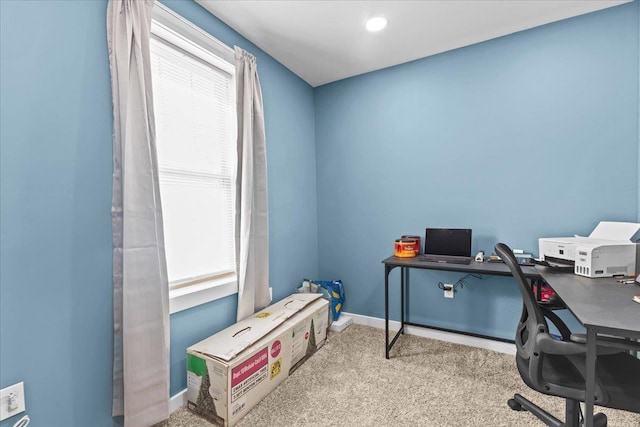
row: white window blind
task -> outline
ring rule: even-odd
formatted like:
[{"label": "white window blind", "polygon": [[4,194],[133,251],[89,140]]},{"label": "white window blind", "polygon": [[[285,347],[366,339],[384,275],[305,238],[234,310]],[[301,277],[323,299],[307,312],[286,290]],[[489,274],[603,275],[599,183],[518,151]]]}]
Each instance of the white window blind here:
[{"label": "white window blind", "polygon": [[211,61],[211,54],[165,31],[154,31],[151,41],[151,57],[159,176],[163,212],[166,256],[170,286],[175,286],[225,274],[235,271],[234,223],[236,118],[235,113],[235,85],[233,72],[218,66],[221,62]]}]

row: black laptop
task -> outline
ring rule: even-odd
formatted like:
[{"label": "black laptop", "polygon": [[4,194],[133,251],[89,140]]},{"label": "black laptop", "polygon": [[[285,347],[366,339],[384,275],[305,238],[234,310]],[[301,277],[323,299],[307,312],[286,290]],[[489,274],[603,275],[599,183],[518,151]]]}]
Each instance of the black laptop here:
[{"label": "black laptop", "polygon": [[468,264],[472,261],[471,254],[471,249],[472,229],[428,228],[427,228],[425,235],[424,254],[421,260],[432,262],[459,264]]}]

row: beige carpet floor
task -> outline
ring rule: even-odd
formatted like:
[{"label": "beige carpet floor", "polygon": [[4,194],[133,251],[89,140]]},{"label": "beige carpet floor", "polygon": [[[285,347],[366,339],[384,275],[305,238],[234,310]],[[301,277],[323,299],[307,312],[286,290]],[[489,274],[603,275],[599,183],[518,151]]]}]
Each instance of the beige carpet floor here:
[{"label": "beige carpet floor", "polygon": [[[326,344],[240,421],[239,427],[264,426],[358,426],[541,426],[540,422],[527,412],[516,412],[509,409],[506,402],[518,392],[563,419],[564,405],[561,399],[543,395],[529,389],[521,380],[515,366],[514,356],[412,336],[402,336],[393,348],[391,360],[384,359],[384,331],[353,324],[341,333],[331,333]],[[208,427],[213,425],[184,409],[174,412],[166,425],[170,427]],[[609,426],[640,427],[640,414],[601,408],[595,408],[609,416]]]}]

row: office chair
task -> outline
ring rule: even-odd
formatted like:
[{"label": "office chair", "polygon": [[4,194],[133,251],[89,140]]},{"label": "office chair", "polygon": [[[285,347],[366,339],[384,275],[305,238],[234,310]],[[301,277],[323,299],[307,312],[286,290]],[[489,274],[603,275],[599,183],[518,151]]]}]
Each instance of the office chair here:
[{"label": "office chair", "polygon": [[[532,389],[545,394],[560,397],[566,399],[565,422],[561,421],[522,396],[517,394],[507,402],[511,409],[521,411],[528,411],[549,426],[558,427],[562,426],[575,427],[581,425],[581,416],[580,403],[585,401],[585,370],[586,348],[583,337],[571,333],[569,329],[555,313],[538,304],[525,277],[510,248],[502,242],[495,246],[496,252],[509,268],[519,287],[523,300],[523,311],[517,328],[515,340],[516,348],[516,364],[523,381]],[[597,345],[595,404],[602,406],[640,413],[640,360],[621,350]],[[607,426],[606,415],[599,413],[594,416],[594,426]],[[555,338],[549,332],[547,318],[560,333],[561,338]]]}]

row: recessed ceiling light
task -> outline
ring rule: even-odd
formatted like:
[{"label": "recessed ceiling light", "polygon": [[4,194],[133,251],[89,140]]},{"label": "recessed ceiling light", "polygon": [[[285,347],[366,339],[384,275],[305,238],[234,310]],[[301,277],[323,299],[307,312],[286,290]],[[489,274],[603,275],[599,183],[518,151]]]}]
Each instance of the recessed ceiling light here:
[{"label": "recessed ceiling light", "polygon": [[385,28],[387,26],[388,22],[387,18],[383,17],[375,17],[368,20],[365,25],[367,30],[372,32],[376,32],[381,30]]}]

